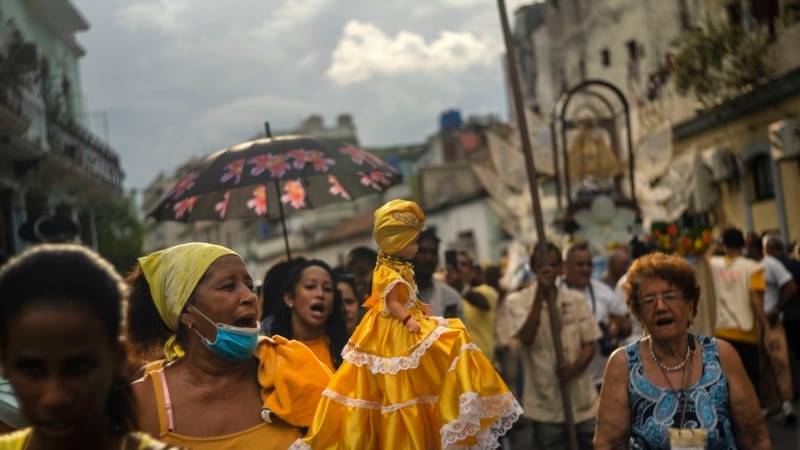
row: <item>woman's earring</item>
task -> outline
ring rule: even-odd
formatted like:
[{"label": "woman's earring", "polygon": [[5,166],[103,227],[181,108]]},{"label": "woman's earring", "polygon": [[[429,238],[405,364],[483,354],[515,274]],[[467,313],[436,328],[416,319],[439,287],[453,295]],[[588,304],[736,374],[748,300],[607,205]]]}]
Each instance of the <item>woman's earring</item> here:
[{"label": "woman's earring", "polygon": [[693,330],[693,320],[689,320],[688,324],[688,328],[689,330]]}]

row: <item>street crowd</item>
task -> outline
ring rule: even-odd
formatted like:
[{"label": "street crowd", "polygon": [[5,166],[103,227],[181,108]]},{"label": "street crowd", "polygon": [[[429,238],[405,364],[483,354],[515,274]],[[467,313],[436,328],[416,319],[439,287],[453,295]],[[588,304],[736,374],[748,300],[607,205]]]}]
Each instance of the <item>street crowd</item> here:
[{"label": "street crowd", "polygon": [[241,257],[226,247],[202,243],[183,244],[143,256],[124,279],[98,254],[74,244],[39,244],[5,263],[0,271],[0,359],[4,377],[0,393],[1,450],[65,448],[125,449],[450,448],[495,448],[507,444],[512,427],[529,429],[536,449],[563,449],[572,441],[581,449],[765,449],[772,448],[764,420],[797,421],[791,362],[800,355],[800,262],[779,237],[747,234],[733,227],[720,231],[720,242],[698,261],[661,253],[639,240],[613,246],[605,256],[606,270],[595,277],[594,257],[587,242],[533,245],[525,267],[481,266],[467,249],[445,249],[434,227],[424,227],[424,214],[411,202],[394,201],[375,212],[375,247],[353,247],[341,267],[307,255],[277,262],[265,272],[259,289]]}]

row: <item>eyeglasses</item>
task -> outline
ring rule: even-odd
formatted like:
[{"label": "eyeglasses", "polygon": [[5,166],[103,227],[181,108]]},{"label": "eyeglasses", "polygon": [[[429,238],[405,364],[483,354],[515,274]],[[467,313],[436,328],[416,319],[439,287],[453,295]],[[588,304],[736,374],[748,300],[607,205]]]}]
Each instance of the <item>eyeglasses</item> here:
[{"label": "eyeglasses", "polygon": [[669,291],[663,293],[659,296],[660,295],[649,295],[641,298],[640,301],[641,306],[646,309],[653,308],[656,304],[659,298],[665,303],[669,305],[673,304],[682,298],[681,293],[676,291]]}]

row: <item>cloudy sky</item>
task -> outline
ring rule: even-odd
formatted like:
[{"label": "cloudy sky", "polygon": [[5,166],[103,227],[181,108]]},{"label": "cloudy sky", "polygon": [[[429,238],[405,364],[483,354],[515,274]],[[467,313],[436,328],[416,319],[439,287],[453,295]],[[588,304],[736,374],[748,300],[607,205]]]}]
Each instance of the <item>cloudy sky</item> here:
[{"label": "cloudy sky", "polygon": [[[320,113],[330,125],[340,113],[352,113],[363,146],[419,142],[436,129],[440,111],[458,107],[464,115],[494,113],[505,119],[506,110],[501,68],[503,45],[496,0],[72,0],[92,26],[77,38],[88,54],[82,60],[82,81],[91,128],[101,136],[105,133],[102,118],[107,117],[110,142],[121,155],[127,188],[143,188],[161,171],[170,171],[190,157],[204,155],[252,137],[269,120],[273,129],[293,128],[311,114]],[[506,0],[509,11],[531,1]]]}]

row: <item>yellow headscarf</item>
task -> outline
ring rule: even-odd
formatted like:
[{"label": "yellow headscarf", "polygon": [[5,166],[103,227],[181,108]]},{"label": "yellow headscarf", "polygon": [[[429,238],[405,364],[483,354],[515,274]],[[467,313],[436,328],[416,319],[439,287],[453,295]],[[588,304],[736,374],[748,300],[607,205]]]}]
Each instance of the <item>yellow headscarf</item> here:
[{"label": "yellow headscarf", "polygon": [[[173,332],[177,330],[179,323],[179,318],[197,285],[210,266],[219,258],[226,255],[238,255],[230,249],[216,245],[204,243],[189,243],[171,247],[138,259],[139,264],[149,284],[154,303],[163,321]],[[183,355],[183,351],[177,343],[175,333],[166,341],[164,349],[165,357],[170,361]]]},{"label": "yellow headscarf", "polygon": [[394,254],[416,240],[424,226],[425,216],[421,209],[415,202],[397,199],[387,203],[374,212],[374,239],[382,251],[390,255]]}]

